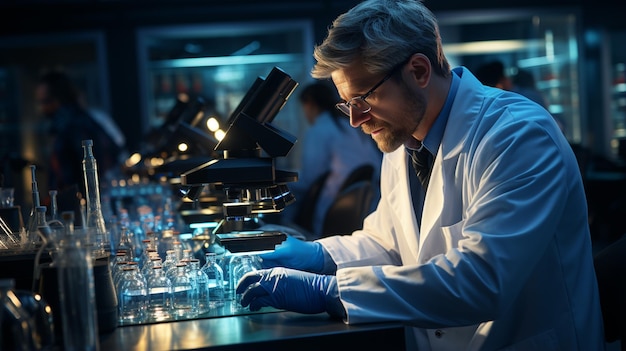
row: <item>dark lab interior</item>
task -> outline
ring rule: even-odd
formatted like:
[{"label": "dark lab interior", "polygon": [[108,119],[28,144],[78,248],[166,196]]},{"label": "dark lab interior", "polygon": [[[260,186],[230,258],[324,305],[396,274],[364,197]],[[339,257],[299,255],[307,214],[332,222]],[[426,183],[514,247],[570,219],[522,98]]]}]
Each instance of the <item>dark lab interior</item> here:
[{"label": "dark lab interior", "polygon": [[[404,349],[389,340],[403,340],[402,326],[393,323],[355,327],[273,310],[254,313],[227,304],[198,315],[121,321],[107,319],[106,296],[116,294],[109,282],[115,250],[126,240],[159,240],[163,247],[182,250],[207,265],[207,254],[266,250],[285,239],[282,230],[257,231],[258,222],[279,223],[282,210],[296,200],[289,193],[289,183],[297,180],[301,151],[299,141],[307,128],[297,101],[298,88],[312,82],[313,47],[324,39],[333,19],[360,1],[328,0],[221,1],[207,0],[0,0],[0,146],[2,189],[13,189],[12,205],[2,206],[3,232],[20,233],[40,204],[56,210],[55,218],[71,210],[95,206],[107,227],[105,278],[98,280],[100,263],[94,262],[100,349],[150,349],[317,349],[338,343]],[[494,1],[425,0],[425,4],[438,16],[444,50],[452,66],[465,66],[472,71],[488,61],[501,60],[507,74],[530,73],[551,114],[556,118],[577,157],[587,196],[590,231],[594,248],[597,252],[626,234],[626,25],[620,5],[608,0],[526,0]],[[86,105],[110,118],[120,141],[114,156],[94,142],[93,148],[100,171],[95,180],[99,204],[74,193],[89,192],[90,187],[55,193],[50,177],[49,121],[42,115],[36,93],[38,79],[44,72],[55,69],[69,73]],[[19,250],[5,239],[0,248],[0,279],[12,279],[14,291],[57,290],[43,279],[52,259],[32,248]],[[55,330],[38,325],[40,349],[61,349],[64,324],[55,316]],[[71,221],[78,228],[88,224],[90,216],[77,214]],[[114,166],[104,166],[107,157],[112,155]],[[76,136],[77,150],[87,150]],[[235,159],[219,158],[222,154],[236,155]],[[165,262],[166,249],[158,251]]]}]

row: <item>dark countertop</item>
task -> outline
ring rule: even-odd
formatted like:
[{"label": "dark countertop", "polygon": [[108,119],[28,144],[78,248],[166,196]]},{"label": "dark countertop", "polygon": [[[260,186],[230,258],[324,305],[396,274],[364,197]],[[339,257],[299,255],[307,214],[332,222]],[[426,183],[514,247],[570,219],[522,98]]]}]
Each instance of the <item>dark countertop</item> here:
[{"label": "dark countertop", "polygon": [[398,323],[347,325],[340,321],[331,319],[326,313],[309,315],[283,311],[272,312],[160,323],[117,327],[112,333],[100,335],[100,350],[148,350],[152,351],[165,350],[299,350],[323,350],[327,348],[335,349],[349,345],[351,349],[379,349],[388,351],[405,349],[405,340],[404,327]]}]

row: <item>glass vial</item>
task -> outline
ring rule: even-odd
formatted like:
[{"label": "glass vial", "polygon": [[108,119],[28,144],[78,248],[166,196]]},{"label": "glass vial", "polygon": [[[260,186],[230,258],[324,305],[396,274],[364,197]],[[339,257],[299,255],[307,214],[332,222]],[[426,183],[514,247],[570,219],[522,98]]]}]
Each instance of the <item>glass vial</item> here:
[{"label": "glass vial", "polygon": [[148,295],[148,284],[136,265],[123,267],[123,274],[122,279],[119,285],[118,294],[119,321],[121,325],[130,324],[137,324],[145,321],[146,315]]},{"label": "glass vial", "polygon": [[93,267],[91,256],[84,244],[84,239],[74,234],[73,224],[74,218],[72,212],[63,212],[63,222],[67,224],[63,236],[58,245],[58,254],[56,262],[58,273],[59,299],[63,331],[63,339],[64,349],[69,351],[78,350],[94,351],[99,349],[97,334],[97,322]]},{"label": "glass vial", "polygon": [[240,306],[239,302],[241,301],[241,294],[236,294],[235,291],[239,281],[241,280],[246,273],[254,271],[260,269],[253,256],[249,255],[240,256],[240,260],[236,261],[232,261],[236,263],[232,268],[232,281],[230,282],[233,292],[235,298],[236,306]]},{"label": "glass vial", "polygon": [[217,262],[216,257],[217,257],[216,253],[211,252],[205,254],[206,262],[201,270],[207,275],[209,287],[209,305],[211,309],[222,306],[224,303],[224,277],[222,269]]},{"label": "glass vial", "polygon": [[29,222],[28,232],[29,234],[29,243],[31,247],[35,247],[42,242],[39,232],[39,227],[47,227],[46,215],[47,207],[45,206],[36,206],[33,218]]},{"label": "glass vial", "polygon": [[201,314],[209,312],[210,308],[209,283],[209,279],[205,272],[201,269],[200,264],[200,260],[196,259],[192,259],[190,262],[190,272],[193,277],[194,286],[196,290],[197,306],[197,310],[198,314]]},{"label": "glass vial", "polygon": [[175,319],[182,319],[193,318],[197,312],[197,299],[195,296],[195,289],[193,285],[193,279],[188,273],[187,264],[183,263],[178,263],[175,268],[175,272],[172,276],[172,288],[173,292],[172,301],[172,312]]},{"label": "glass vial", "polygon": [[57,190],[50,190],[49,193],[51,201],[50,206],[51,204],[50,211],[50,219],[51,221],[55,221],[60,220],[58,213],[58,209],[57,198],[58,193]]},{"label": "glass vial", "polygon": [[36,207],[40,206],[40,198],[36,176],[36,166],[31,165],[31,185],[32,205],[30,214],[26,229],[27,233],[27,238],[28,242],[26,244],[28,248],[35,248],[35,246],[41,242],[38,232],[37,225],[35,224],[37,215]]},{"label": "glass vial", "polygon": [[110,243],[108,237],[104,218],[102,212],[100,196],[99,183],[97,171],[97,162],[93,154],[93,140],[82,140],[83,154],[83,159],[82,164],[84,176],[86,194],[86,223],[85,227],[89,230],[94,240],[95,245],[94,252],[96,257],[104,255],[110,248]]},{"label": "glass vial", "polygon": [[168,279],[163,270],[162,266],[154,266],[152,269],[153,271],[148,280],[148,320],[157,322],[171,319],[172,289],[172,282]]}]

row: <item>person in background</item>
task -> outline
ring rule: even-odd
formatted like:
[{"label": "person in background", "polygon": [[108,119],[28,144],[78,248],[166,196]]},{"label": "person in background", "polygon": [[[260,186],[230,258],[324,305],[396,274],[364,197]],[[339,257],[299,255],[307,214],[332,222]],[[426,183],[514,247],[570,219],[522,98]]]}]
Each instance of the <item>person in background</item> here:
[{"label": "person in background", "polygon": [[[509,77],[505,72],[504,64],[500,60],[495,60],[484,64],[478,67],[476,71],[476,77],[485,85],[515,92],[528,98],[548,110],[548,104],[545,98],[536,87],[533,75],[529,72],[522,69],[517,69],[517,73]],[[561,119],[553,116],[561,131],[565,134],[565,125]]]},{"label": "person in background", "polygon": [[483,64],[478,67],[475,72],[475,75],[481,83],[485,85],[502,89],[507,90],[511,90],[513,86],[511,80],[505,73],[504,65],[500,60],[495,60]]},{"label": "person in background", "polygon": [[361,165],[369,164],[374,167],[373,183],[375,188],[375,198],[379,197],[378,184],[382,154],[369,137],[351,127],[348,120],[335,108],[335,104],[340,100],[334,87],[329,83],[322,81],[317,81],[304,87],[299,94],[299,99],[304,117],[310,125],[302,139],[302,149],[301,164],[298,174],[298,181],[289,185],[290,189],[296,198],[296,202],[287,208],[284,214],[286,223],[290,222],[302,203],[297,199],[303,199],[304,195],[318,178],[327,172],[329,173],[319,195],[312,218],[312,237],[317,238],[322,235],[322,225],[327,211],[343,183],[351,172]]},{"label": "person in background", "polygon": [[547,102],[545,98],[536,87],[535,80],[531,72],[521,69],[516,69],[516,73],[509,77],[505,72],[505,67],[502,61],[498,60],[494,60],[483,64],[478,67],[475,72],[476,76],[481,83],[488,86],[516,92],[526,97],[547,109]]},{"label": "person in background", "polygon": [[[519,68],[516,73],[511,78],[512,85],[511,90],[524,96],[535,102],[549,111],[549,102],[538,88],[537,88],[535,79],[531,72]],[[562,118],[557,115],[552,115],[562,132],[566,134],[566,126]]]},{"label": "person in background", "polygon": [[67,74],[61,71],[51,71],[45,73],[40,77],[35,90],[35,98],[38,103],[40,112],[49,119],[51,141],[48,168],[48,187],[61,192],[76,186],[80,189],[84,189],[82,163],[83,155],[82,140],[92,139],[94,143],[93,149],[95,157],[98,163],[98,172],[100,177],[104,177],[106,173],[115,171],[119,167],[118,157],[122,149],[116,141],[92,116],[82,101],[79,93]]},{"label": "person in background", "polygon": [[539,104],[541,106],[547,109],[548,108],[548,104],[543,94],[538,90],[536,86],[535,79],[531,72],[523,69],[517,69],[517,71],[511,78],[511,84],[512,82],[511,90],[520,94]]},{"label": "person in background", "polygon": [[584,187],[573,151],[547,110],[519,94],[483,85],[466,67],[451,68],[444,53],[436,18],[420,0],[365,0],[335,20],[323,42],[314,49],[316,63],[311,74],[318,79],[330,77],[344,101],[336,106],[350,118],[351,125],[372,136],[384,154],[381,172],[381,196],[377,209],[365,219],[362,230],[312,241],[303,241],[290,237],[273,251],[261,255],[266,268],[246,274],[239,282],[236,293],[242,293],[241,304],[254,311],[266,306],[304,313],[327,313],[349,324],[394,321],[407,325],[407,350],[603,350],[605,345],[597,281],[594,269]]}]

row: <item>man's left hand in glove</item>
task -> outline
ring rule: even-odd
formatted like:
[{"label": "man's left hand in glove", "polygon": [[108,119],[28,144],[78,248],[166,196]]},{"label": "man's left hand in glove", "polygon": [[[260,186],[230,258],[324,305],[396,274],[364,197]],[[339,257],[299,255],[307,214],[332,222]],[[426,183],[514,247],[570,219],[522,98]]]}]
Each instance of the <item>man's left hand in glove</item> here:
[{"label": "man's left hand in glove", "polygon": [[268,306],[300,313],[311,314],[326,312],[335,317],[345,318],[345,311],[340,300],[335,276],[327,275],[321,275],[280,267],[258,270],[247,274],[240,280],[236,290],[237,294],[242,294],[241,305],[245,307],[249,305],[251,311],[256,311],[263,307]]}]

